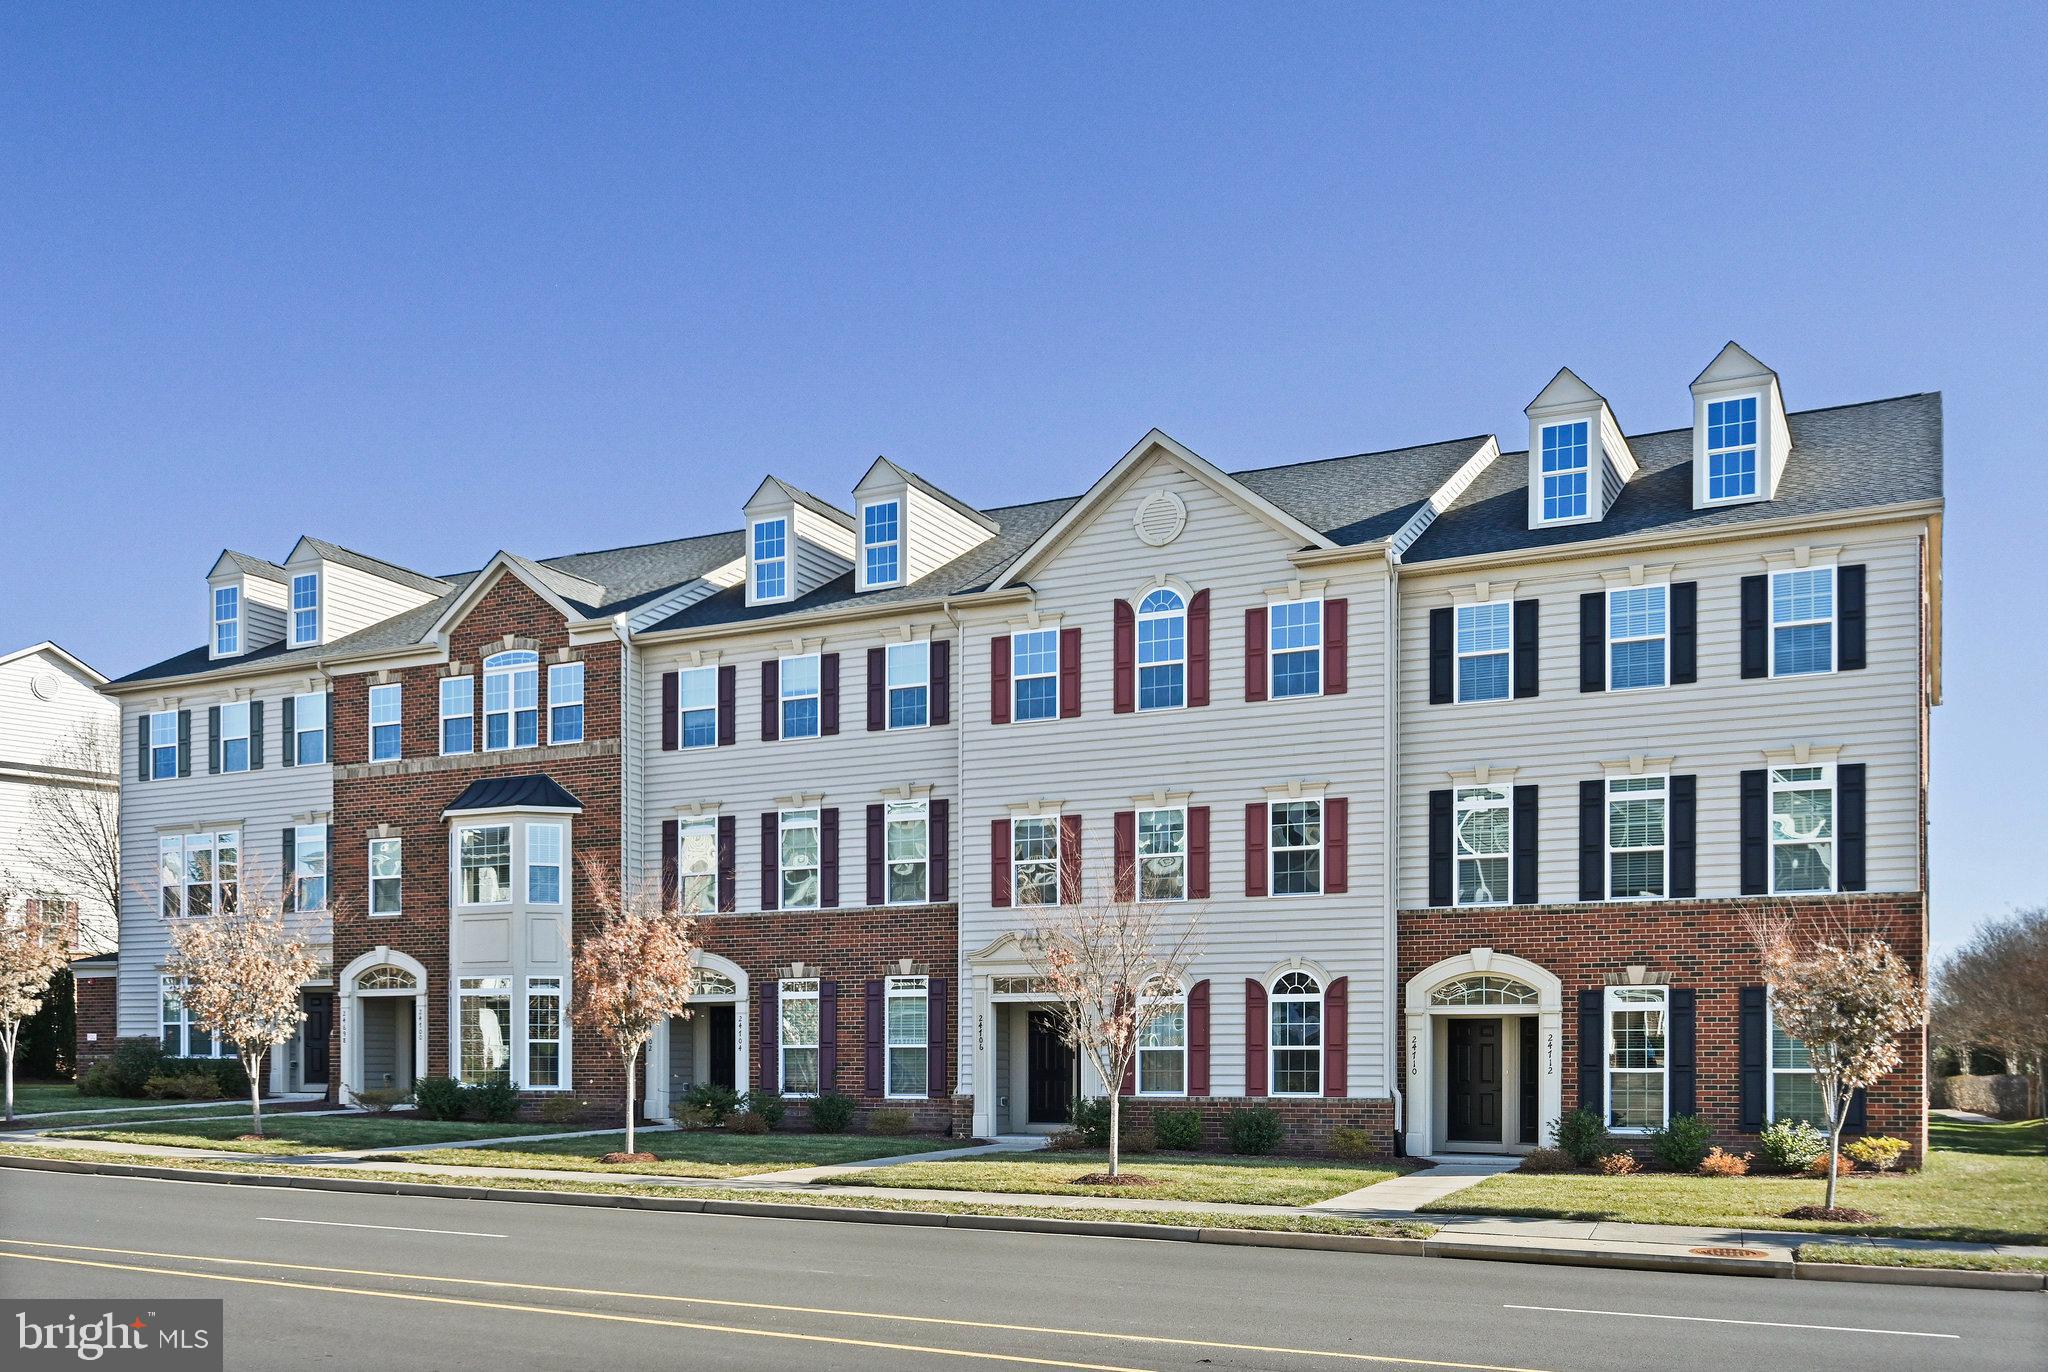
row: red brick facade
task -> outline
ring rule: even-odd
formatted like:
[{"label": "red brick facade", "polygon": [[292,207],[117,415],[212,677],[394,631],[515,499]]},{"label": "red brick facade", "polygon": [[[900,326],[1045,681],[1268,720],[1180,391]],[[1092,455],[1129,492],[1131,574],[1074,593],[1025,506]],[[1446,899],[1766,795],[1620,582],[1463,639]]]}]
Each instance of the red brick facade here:
[{"label": "red brick facade", "polygon": [[117,1026],[117,979],[113,974],[99,975],[80,975],[75,978],[75,1071],[81,1074],[89,1067],[110,1057],[116,1044]]}]

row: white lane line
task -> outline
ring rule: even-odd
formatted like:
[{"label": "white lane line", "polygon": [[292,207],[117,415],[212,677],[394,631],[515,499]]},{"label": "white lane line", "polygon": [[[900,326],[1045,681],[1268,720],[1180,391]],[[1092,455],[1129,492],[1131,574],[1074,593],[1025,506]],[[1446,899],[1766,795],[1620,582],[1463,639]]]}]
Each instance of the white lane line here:
[{"label": "white lane line", "polygon": [[1713,1323],[1789,1329],[1945,1339],[1961,1339],[1958,1334],[1795,1323],[1618,1311],[1505,1304],[1502,1308],[1514,1310],[1639,1318],[1676,1321]]},{"label": "white lane line", "polygon": [[509,1237],[503,1234],[398,1226],[277,1217],[258,1217],[261,1221],[318,1225],[330,1227],[349,1227],[363,1229],[386,1230],[429,1234],[503,1239]]}]

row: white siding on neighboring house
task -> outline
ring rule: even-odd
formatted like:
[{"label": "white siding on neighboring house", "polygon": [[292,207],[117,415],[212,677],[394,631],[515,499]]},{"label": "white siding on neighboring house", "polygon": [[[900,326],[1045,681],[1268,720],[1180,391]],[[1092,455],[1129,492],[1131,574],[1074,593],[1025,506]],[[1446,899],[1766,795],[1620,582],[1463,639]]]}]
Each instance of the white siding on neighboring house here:
[{"label": "white siding on neighboring house", "polygon": [[112,912],[105,910],[105,900],[92,890],[57,890],[38,862],[35,814],[35,792],[50,785],[91,785],[89,780],[51,770],[53,753],[69,744],[81,731],[96,724],[111,734],[118,717],[115,705],[99,693],[97,681],[62,655],[45,648],[12,655],[0,663],[0,876],[11,878],[26,893],[60,894],[78,901],[82,935],[95,944],[85,951],[108,951],[98,945],[112,925]]}]

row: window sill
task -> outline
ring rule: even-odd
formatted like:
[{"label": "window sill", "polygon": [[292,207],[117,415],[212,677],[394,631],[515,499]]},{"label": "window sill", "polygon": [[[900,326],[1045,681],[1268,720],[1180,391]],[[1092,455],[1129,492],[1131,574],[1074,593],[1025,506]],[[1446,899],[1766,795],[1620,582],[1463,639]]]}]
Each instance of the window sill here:
[{"label": "window sill", "polygon": [[390,911],[386,912],[371,912],[367,914],[366,918],[374,920],[390,920],[403,918],[404,911]]}]

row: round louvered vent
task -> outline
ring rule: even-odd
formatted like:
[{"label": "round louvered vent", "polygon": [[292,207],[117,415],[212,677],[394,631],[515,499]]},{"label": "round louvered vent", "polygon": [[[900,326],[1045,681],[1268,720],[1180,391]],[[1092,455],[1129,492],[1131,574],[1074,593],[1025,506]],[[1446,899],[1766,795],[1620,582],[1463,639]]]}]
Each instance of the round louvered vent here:
[{"label": "round louvered vent", "polygon": [[39,672],[31,678],[30,687],[32,694],[37,698],[47,702],[54,701],[58,695],[59,683],[55,674],[48,672]]},{"label": "round louvered vent", "polygon": [[1137,534],[1144,543],[1156,547],[1166,546],[1178,538],[1185,528],[1187,520],[1187,510],[1182,498],[1170,491],[1160,490],[1152,493],[1141,502],[1134,521]]}]

